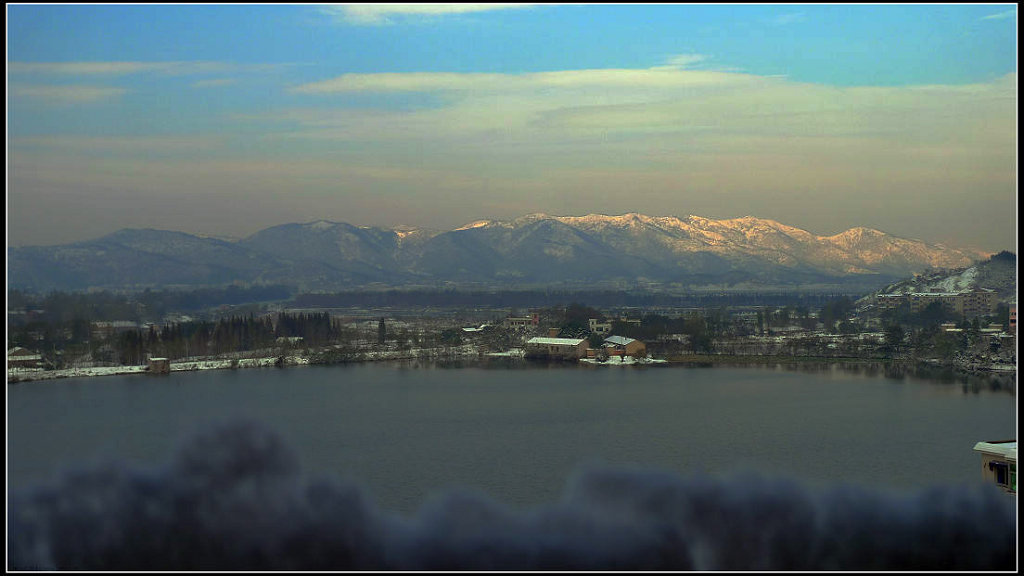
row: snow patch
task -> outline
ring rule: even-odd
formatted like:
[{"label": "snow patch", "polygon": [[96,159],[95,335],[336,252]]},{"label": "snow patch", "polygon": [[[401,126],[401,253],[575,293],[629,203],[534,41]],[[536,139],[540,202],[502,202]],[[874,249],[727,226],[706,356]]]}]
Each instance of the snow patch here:
[{"label": "snow patch", "polygon": [[622,357],[618,356],[612,356],[603,361],[593,358],[585,358],[578,360],[582,363],[595,365],[614,366],[639,365],[662,364],[666,364],[668,360],[650,358],[650,357],[639,359],[639,360],[629,356]]},{"label": "snow patch", "polygon": [[334,227],[334,223],[329,222],[325,220],[320,220],[315,222],[314,222],[307,225],[308,228],[316,230],[322,230],[329,229]]},{"label": "snow patch", "polygon": [[939,282],[929,286],[930,289],[935,289],[942,292],[958,292],[970,289],[974,283],[978,272],[977,267],[969,267],[961,273],[957,275],[951,276]]},{"label": "snow patch", "polygon": [[491,224],[493,222],[490,220],[479,220],[466,225],[455,229],[455,231],[459,231],[485,227]]}]

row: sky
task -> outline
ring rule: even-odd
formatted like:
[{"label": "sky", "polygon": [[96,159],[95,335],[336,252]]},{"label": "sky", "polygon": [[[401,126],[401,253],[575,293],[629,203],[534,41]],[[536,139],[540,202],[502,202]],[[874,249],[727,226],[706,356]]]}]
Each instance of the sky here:
[{"label": "sky", "polygon": [[383,5],[7,5],[7,244],[53,245],[95,238],[123,228],[154,228],[239,238],[277,224],[324,219],[368,226],[413,226],[447,231],[479,219],[505,220],[532,213],[571,216],[638,212],[652,216],[763,217],[827,236],[860,225],[907,238],[993,252],[1016,249],[1017,161],[1017,10],[1015,4],[870,5],[472,4]]}]

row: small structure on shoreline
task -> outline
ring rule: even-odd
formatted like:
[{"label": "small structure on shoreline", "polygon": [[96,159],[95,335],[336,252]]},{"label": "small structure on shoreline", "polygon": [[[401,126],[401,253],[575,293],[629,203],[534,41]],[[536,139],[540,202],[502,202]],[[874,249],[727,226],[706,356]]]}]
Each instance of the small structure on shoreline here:
[{"label": "small structure on shoreline", "polygon": [[150,358],[148,362],[147,371],[151,374],[170,374],[170,360],[167,358]]},{"label": "small structure on shoreline", "polygon": [[525,357],[530,358],[543,358],[569,360],[577,360],[586,356],[587,340],[580,338],[551,338],[536,337],[530,339],[525,345]]},{"label": "small structure on shoreline", "polygon": [[8,350],[7,364],[8,368],[38,368],[42,363],[42,356],[37,353],[21,347],[17,346]]},{"label": "small structure on shoreline", "polygon": [[615,355],[618,356],[629,356],[642,355],[646,354],[646,345],[642,342],[632,338],[620,336],[610,336],[604,340],[604,346],[609,356]]},{"label": "small structure on shoreline", "polygon": [[1004,440],[1006,441],[979,442],[974,446],[974,450],[982,454],[982,476],[988,482],[993,482],[1005,491],[1012,494],[1016,494],[1016,479],[1017,475],[1016,462],[1016,440]]}]

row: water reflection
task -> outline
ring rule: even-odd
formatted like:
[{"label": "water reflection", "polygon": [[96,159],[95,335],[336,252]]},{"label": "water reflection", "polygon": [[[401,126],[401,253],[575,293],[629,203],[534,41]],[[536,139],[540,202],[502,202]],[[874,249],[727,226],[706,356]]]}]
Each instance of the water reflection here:
[{"label": "water reflection", "polygon": [[[854,361],[836,362],[792,361],[761,365],[739,362],[696,362],[672,365],[658,365],[676,369],[703,369],[719,367],[771,368],[775,370],[817,374],[850,374],[873,378],[884,378],[897,381],[926,381],[936,385],[959,385],[963,394],[977,394],[981,392],[994,392],[1014,395],[1016,388],[1016,372],[966,372],[945,366],[891,362]],[[633,370],[651,368],[650,366],[634,366],[608,367],[589,365],[584,366],[569,362],[530,360],[514,357],[487,357],[479,359],[443,359],[395,361],[403,369],[456,369],[472,368],[494,370],[522,370],[629,369]]]}]

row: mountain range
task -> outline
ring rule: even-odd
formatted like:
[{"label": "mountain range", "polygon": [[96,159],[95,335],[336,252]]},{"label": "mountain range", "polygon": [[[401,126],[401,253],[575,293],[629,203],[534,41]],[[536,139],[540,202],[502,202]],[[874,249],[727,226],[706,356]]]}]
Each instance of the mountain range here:
[{"label": "mountain range", "polygon": [[854,228],[832,236],[821,236],[768,219],[749,217],[721,220],[698,217],[652,217],[634,213],[617,216],[593,214],[579,217],[532,214],[509,221],[481,220],[447,232],[406,227],[390,229],[323,221],[277,225],[236,241],[155,229],[127,229],[93,240],[58,246],[8,247],[8,287],[40,291],[95,288],[126,289],[210,286],[237,283],[285,284],[307,292],[372,286],[635,287],[754,289],[841,286],[873,289],[920,271],[968,266],[990,254],[956,249],[898,237],[870,228]]}]

